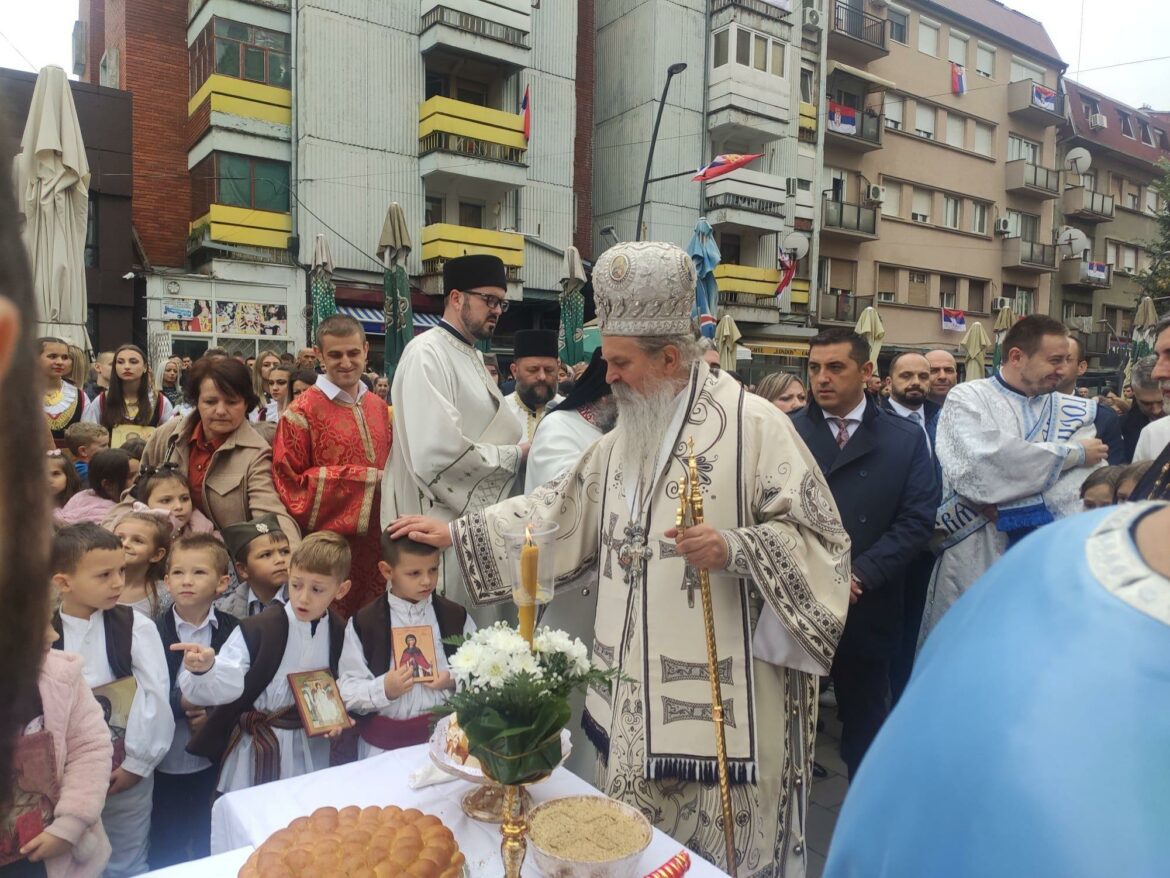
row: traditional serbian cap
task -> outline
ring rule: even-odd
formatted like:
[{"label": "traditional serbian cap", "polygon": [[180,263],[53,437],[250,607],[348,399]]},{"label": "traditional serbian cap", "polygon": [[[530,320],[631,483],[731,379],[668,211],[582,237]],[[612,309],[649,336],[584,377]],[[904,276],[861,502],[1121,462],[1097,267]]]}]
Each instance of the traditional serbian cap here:
[{"label": "traditional serbian cap", "polygon": [[488,254],[475,254],[457,257],[446,261],[443,266],[444,294],[448,294],[453,290],[465,291],[485,287],[507,288],[506,270],[501,258]]},{"label": "traditional serbian cap", "polygon": [[284,535],[276,516],[272,514],[266,514],[255,519],[235,524],[222,528],[221,533],[230,555],[233,560],[241,560],[241,556],[245,553],[249,544],[256,538],[274,533]]},{"label": "traditional serbian cap", "polygon": [[525,357],[558,358],[557,333],[549,330],[520,330],[515,333],[514,340],[514,359],[518,360]]},{"label": "traditional serbian cap", "polygon": [[626,242],[615,245],[601,255],[594,267],[593,284],[599,330],[602,335],[650,337],[687,334],[693,331],[691,313],[695,298],[697,276],[691,257],[675,244],[656,242]]}]

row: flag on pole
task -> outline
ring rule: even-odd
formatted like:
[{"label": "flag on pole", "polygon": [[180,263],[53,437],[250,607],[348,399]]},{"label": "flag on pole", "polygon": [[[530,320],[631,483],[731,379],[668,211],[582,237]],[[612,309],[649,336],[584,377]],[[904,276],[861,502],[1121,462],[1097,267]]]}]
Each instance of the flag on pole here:
[{"label": "flag on pole", "polygon": [[962,95],[967,92],[966,71],[965,66],[952,61],[951,66],[951,81],[953,94],[958,95]]},{"label": "flag on pole", "polygon": [[793,253],[785,249],[781,248],[778,257],[779,267],[781,272],[779,281],[775,292],[778,299],[788,287],[792,280],[795,274],[798,261]]},{"label": "flag on pole", "polygon": [[710,163],[699,170],[692,181],[706,181],[730,172],[744,166],[762,156],[764,154],[722,154],[714,157]]},{"label": "flag on pole", "polygon": [[530,140],[531,134],[531,112],[530,87],[526,85],[524,95],[521,104],[521,111],[523,118],[523,132],[526,140]]},{"label": "flag on pole", "polygon": [[962,332],[966,330],[965,313],[961,310],[957,310],[941,308],[941,329],[944,331]]},{"label": "flag on pole", "polygon": [[853,108],[828,100],[828,110],[827,121],[829,130],[840,133],[857,134],[857,111]]}]

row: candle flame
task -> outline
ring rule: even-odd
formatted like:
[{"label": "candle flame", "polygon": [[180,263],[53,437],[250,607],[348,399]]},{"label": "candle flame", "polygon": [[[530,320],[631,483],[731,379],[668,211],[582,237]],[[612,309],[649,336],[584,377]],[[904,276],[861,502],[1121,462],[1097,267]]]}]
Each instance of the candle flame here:
[{"label": "candle flame", "polygon": [[525,532],[525,545],[530,546],[535,545],[532,536],[532,524],[530,523],[526,525]]}]

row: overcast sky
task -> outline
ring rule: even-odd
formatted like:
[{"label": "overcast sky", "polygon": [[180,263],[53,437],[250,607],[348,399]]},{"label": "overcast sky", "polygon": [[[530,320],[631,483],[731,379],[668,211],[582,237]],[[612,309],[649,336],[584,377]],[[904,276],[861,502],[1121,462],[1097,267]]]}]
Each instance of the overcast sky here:
[{"label": "overcast sky", "polygon": [[[1068,75],[1090,87],[1136,107],[1148,103],[1156,109],[1170,110],[1170,59],[1135,64],[1134,61],[1170,56],[1170,3],[1165,0],[1011,0],[1005,4],[1043,22],[1068,67]],[[78,0],[0,0],[6,13],[0,15],[0,67],[28,70],[55,63],[71,71],[71,32],[78,10]],[[13,15],[13,7],[36,10],[35,14]]]}]

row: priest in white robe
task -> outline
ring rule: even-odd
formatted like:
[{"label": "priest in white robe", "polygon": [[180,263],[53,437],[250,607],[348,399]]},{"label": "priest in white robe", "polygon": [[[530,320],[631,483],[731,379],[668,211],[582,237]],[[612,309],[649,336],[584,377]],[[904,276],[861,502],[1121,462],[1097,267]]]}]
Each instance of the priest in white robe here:
[{"label": "priest in white robe", "polygon": [[[520,424],[484,366],[483,355],[474,345],[479,340],[490,338],[506,306],[506,273],[502,261],[492,255],[469,255],[447,261],[444,266],[445,309],[441,323],[409,342],[396,369],[391,392],[393,407],[393,444],[382,487],[382,522],[390,522],[402,515],[423,514],[447,521],[480,510],[509,496],[529,449]],[[452,553],[446,553],[441,564],[439,590],[448,598],[466,606],[471,604]],[[476,612],[476,624],[490,624],[503,616],[495,610]]]},{"label": "priest in white robe", "polygon": [[532,442],[537,428],[543,419],[563,398],[558,393],[558,359],[557,334],[549,330],[518,330],[514,337],[514,359],[510,370],[515,383],[514,391],[505,397],[505,402],[523,427],[526,441]]},{"label": "priest in white robe", "polygon": [[[604,793],[640,808],[656,826],[717,864],[726,867],[702,610],[694,568],[709,569],[735,820],[736,859],[740,878],[803,876],[807,857],[805,820],[815,738],[817,676],[827,674],[843,626],[849,594],[849,541],[822,475],[785,415],[726,375],[716,376],[701,362],[690,318],[696,279],[691,259],[675,245],[642,242],[616,245],[600,257],[593,274],[602,346],[619,412],[618,427],[595,443],[573,469],[536,491],[447,524],[415,516],[394,523],[389,531],[455,549],[476,602],[509,601],[513,566],[500,531],[534,519],[556,522],[556,583],[569,583],[591,568],[599,591],[591,657],[598,668],[620,668],[623,680],[588,692],[582,725],[598,752],[598,784]],[[678,489],[692,441],[704,497],[706,522],[677,533]]]},{"label": "priest in white robe", "polygon": [[1013,544],[1040,526],[1081,511],[1080,486],[1089,472],[1107,458],[1108,448],[1095,434],[1095,401],[1054,391],[1071,367],[1067,330],[1061,323],[1043,315],[1030,315],[1018,321],[1005,335],[1003,363],[995,376],[957,385],[947,396],[936,431],[936,452],[943,476],[942,500],[935,527],[942,532],[941,553],[930,581],[919,646],[953,603]]}]

